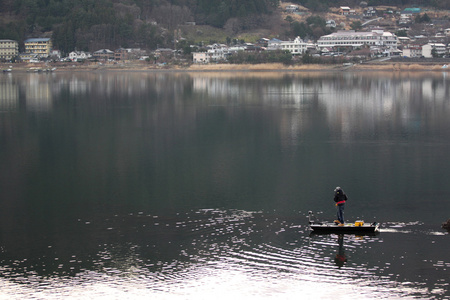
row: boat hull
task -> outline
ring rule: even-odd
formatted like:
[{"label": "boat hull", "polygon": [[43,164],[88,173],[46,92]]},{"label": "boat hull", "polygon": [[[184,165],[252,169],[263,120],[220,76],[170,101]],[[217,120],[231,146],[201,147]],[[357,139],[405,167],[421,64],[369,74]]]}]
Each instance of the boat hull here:
[{"label": "boat hull", "polygon": [[344,226],[339,226],[334,223],[310,223],[311,229],[316,233],[349,233],[374,234],[379,232],[379,223],[366,224],[359,226],[354,225],[356,224],[344,224]]}]

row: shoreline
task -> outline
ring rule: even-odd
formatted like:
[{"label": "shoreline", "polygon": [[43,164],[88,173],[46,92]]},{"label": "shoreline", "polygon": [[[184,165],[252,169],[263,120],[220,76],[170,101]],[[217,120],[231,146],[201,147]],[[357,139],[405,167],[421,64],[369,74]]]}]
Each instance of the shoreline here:
[{"label": "shoreline", "polygon": [[359,64],[346,65],[340,64],[331,65],[329,64],[316,64],[286,65],[279,63],[255,64],[204,64],[206,65],[193,64],[188,66],[172,65],[157,65],[140,62],[111,63],[103,64],[95,63],[87,64],[67,63],[53,63],[49,64],[41,63],[0,63],[0,69],[3,70],[11,69],[11,72],[39,72],[51,70],[55,72],[91,72],[114,71],[157,72],[269,72],[277,71],[282,72],[309,72],[362,71],[366,72],[373,71],[423,71],[421,72],[438,71],[445,72],[450,71],[450,66],[442,62],[397,62],[389,61],[387,62],[370,62]]}]

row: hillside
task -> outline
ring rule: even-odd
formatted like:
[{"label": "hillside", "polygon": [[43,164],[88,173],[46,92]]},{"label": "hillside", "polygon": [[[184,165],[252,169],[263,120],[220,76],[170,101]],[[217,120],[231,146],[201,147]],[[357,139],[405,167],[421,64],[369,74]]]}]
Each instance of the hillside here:
[{"label": "hillside", "polygon": [[[235,39],[251,42],[262,37],[291,38],[299,34],[302,38],[314,38],[328,32],[323,20],[333,19],[344,28],[350,28],[352,24],[346,17],[337,14],[337,10],[340,5],[351,5],[360,10],[360,1],[302,0],[281,3],[277,0],[96,0],[0,0],[1,7],[0,16],[0,39],[17,39],[22,47],[24,39],[31,37],[51,37],[55,48],[67,53],[75,49],[89,51],[93,51],[103,48],[134,47],[146,49],[154,49],[158,47],[172,47],[177,40],[180,48],[183,44],[195,43],[226,42]],[[450,9],[449,0],[418,1],[398,0],[368,0],[366,5],[381,5],[385,3],[398,4],[398,9],[414,3],[431,5],[434,12],[438,12],[437,8]],[[287,14],[284,9],[287,4],[301,5],[301,12],[296,14]]]}]

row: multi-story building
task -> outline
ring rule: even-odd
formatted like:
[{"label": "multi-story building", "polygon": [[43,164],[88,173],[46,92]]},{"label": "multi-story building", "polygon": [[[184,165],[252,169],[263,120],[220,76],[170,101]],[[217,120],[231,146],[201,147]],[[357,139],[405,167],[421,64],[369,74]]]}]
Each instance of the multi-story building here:
[{"label": "multi-story building", "polygon": [[47,57],[49,56],[52,49],[52,42],[50,38],[31,38],[24,41],[25,47],[25,53],[32,53],[36,54],[40,57]]},{"label": "multi-story building", "polygon": [[193,55],[193,62],[196,63],[209,63],[209,56],[207,52],[194,52]]},{"label": "multi-story building", "polygon": [[410,45],[403,48],[402,55],[405,57],[422,57],[422,46],[418,45]]},{"label": "multi-story building", "polygon": [[128,50],[123,48],[119,48],[114,51],[114,58],[116,61],[120,61],[127,60],[129,56],[129,51]]},{"label": "multi-story building", "polygon": [[432,58],[434,54],[438,56],[442,56],[446,54],[447,52],[446,45],[441,43],[429,43],[422,46],[422,55],[427,58]]},{"label": "multi-story building", "polygon": [[207,52],[210,58],[210,61],[218,62],[219,61],[225,61],[229,53],[229,51],[228,47],[224,44],[214,44],[207,47]]},{"label": "multi-story building", "polygon": [[114,58],[114,52],[108,49],[101,49],[97,51],[96,50],[93,54],[93,56],[95,59],[104,60],[113,60]]},{"label": "multi-story building", "polygon": [[373,30],[369,32],[357,32],[353,30],[346,31],[340,31],[327,35],[320,37],[317,44],[320,49],[327,48],[331,48],[338,47],[343,48],[345,47],[354,49],[359,48],[365,45],[370,46],[374,46],[387,49],[393,50],[397,49],[398,39],[396,35],[382,30]]},{"label": "multi-story building", "polygon": [[277,39],[273,39],[269,41],[267,50],[284,50],[289,51],[291,54],[296,55],[304,54],[307,48],[307,43],[304,42],[300,37],[296,37],[293,41],[282,41]]},{"label": "multi-story building", "polygon": [[19,52],[18,48],[18,42],[13,40],[0,40],[0,60],[10,60],[17,56],[18,56]]}]

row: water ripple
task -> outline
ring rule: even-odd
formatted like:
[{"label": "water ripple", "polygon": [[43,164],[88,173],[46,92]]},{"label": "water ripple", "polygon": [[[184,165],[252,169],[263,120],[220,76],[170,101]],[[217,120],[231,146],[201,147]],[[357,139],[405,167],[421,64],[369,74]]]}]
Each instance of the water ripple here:
[{"label": "water ripple", "polygon": [[[249,299],[289,299],[302,294],[302,299],[314,299],[332,297],[337,294],[345,295],[342,299],[430,298],[448,293],[448,283],[442,280],[432,284],[411,280],[400,280],[394,269],[403,258],[383,254],[385,241],[382,236],[369,237],[328,235],[310,236],[307,226],[296,223],[298,219],[284,218],[274,213],[211,209],[194,211],[172,216],[159,216],[141,213],[107,217],[103,220],[78,220],[79,231],[73,235],[74,240],[85,245],[81,248],[67,248],[63,242],[51,243],[47,240],[31,245],[33,251],[22,255],[6,245],[1,252],[0,298],[22,299],[99,298],[117,299],[131,298],[174,299],[197,298],[195,299],[242,297]],[[396,234],[422,225],[417,223],[388,225],[386,232]],[[442,273],[448,272],[450,266],[448,261],[438,260],[422,262]]]}]

